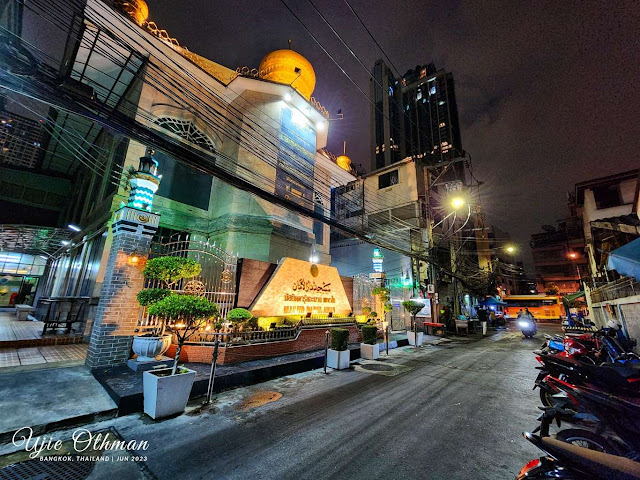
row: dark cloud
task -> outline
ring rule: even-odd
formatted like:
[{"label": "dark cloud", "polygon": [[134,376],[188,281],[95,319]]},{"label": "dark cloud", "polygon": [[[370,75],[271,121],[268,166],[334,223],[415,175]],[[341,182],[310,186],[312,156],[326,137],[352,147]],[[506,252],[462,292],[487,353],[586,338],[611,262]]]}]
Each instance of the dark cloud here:
[{"label": "dark cloud", "polygon": [[[398,1],[350,1],[401,72],[433,60],[437,66],[453,72],[455,76],[464,147],[472,155],[475,176],[484,181],[481,197],[492,222],[510,231],[527,255],[528,235],[566,215],[566,194],[579,181],[640,166],[637,156],[640,134],[638,117],[640,65],[638,61],[640,20],[638,3],[607,1]],[[287,46],[287,39],[293,39],[293,47],[312,61],[317,74],[316,96],[332,113],[342,107],[346,120],[331,123],[330,147],[338,152],[346,138],[350,155],[355,162],[369,166],[369,121],[370,105],[294,19],[279,0],[212,2],[208,0],[183,0],[179,3],[156,0],[148,0],[151,18],[194,51],[230,67],[245,65],[257,66],[264,53]],[[369,92],[369,77],[304,0],[286,0],[363,91]],[[368,67],[381,55],[342,0],[314,1]]]}]

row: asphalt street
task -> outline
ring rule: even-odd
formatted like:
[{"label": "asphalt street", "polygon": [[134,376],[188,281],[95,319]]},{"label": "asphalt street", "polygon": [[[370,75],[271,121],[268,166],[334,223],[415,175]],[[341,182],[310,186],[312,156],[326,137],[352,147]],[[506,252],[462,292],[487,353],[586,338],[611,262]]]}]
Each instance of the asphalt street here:
[{"label": "asphalt street", "polygon": [[[161,479],[205,478],[212,479],[512,479],[527,461],[541,454],[523,439],[521,432],[536,427],[538,392],[532,390],[536,363],[532,350],[540,346],[542,333],[560,330],[553,326],[542,326],[537,339],[524,339],[518,331],[511,330],[480,340],[450,342],[443,346],[427,346],[417,350],[409,347],[393,350],[389,357],[377,362],[362,362],[346,371],[313,371],[219,394],[213,407],[191,406],[185,415],[155,423],[141,414],[112,420],[111,424],[126,440],[149,441],[150,448],[145,452],[147,473]],[[90,478],[113,478],[112,466],[98,465]]]}]

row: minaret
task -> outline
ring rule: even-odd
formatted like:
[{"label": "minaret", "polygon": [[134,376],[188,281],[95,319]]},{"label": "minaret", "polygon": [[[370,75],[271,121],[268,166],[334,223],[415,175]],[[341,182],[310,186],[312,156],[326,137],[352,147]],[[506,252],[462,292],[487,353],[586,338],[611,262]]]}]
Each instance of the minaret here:
[{"label": "minaret", "polygon": [[137,171],[133,173],[129,181],[130,191],[127,206],[141,210],[151,211],[154,195],[158,189],[161,177],[157,175],[158,162],[152,156],[154,150],[148,150],[147,155],[140,158],[139,166]]}]

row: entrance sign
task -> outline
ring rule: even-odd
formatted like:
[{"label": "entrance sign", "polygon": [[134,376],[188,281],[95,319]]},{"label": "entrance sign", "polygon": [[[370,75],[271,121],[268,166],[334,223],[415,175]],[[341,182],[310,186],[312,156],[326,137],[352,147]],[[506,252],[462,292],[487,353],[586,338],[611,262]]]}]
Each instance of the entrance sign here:
[{"label": "entrance sign", "polygon": [[291,258],[283,258],[263,289],[251,305],[250,310],[254,316],[270,316],[318,314],[348,315],[352,310],[338,272],[336,268]]}]

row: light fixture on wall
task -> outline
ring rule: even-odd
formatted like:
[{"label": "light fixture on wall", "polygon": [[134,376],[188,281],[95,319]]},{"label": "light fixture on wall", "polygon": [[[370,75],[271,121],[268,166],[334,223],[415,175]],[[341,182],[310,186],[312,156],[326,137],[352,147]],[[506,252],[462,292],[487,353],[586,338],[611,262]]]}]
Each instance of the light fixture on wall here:
[{"label": "light fixture on wall", "polygon": [[135,266],[139,264],[140,258],[139,254],[135,251],[128,256],[127,263],[132,266]]}]

